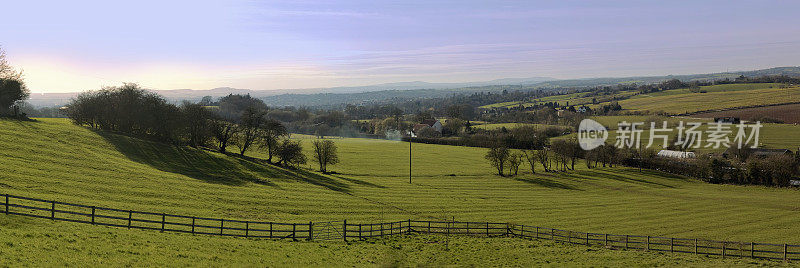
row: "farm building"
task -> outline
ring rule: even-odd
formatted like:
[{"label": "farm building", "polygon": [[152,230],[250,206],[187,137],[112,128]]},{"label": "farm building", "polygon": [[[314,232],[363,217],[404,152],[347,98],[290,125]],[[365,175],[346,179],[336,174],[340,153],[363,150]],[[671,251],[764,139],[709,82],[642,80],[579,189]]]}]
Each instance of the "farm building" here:
[{"label": "farm building", "polygon": [[660,150],[657,154],[658,157],[673,158],[695,158],[696,154],[693,152],[676,151],[672,150]]},{"label": "farm building", "polygon": [[416,137],[419,132],[427,128],[431,128],[437,132],[441,133],[443,129],[443,126],[441,122],[437,119],[427,119],[429,120],[424,120],[422,123],[414,125],[413,128],[413,134],[412,136]]}]

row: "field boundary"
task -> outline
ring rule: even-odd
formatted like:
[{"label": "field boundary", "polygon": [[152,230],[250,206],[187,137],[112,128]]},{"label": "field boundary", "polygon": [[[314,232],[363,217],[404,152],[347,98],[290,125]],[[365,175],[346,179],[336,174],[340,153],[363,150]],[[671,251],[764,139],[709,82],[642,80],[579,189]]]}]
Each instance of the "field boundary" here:
[{"label": "field boundary", "polygon": [[[338,240],[346,241],[413,233],[482,236],[499,236],[546,240],[590,246],[599,246],[615,249],[633,249],[677,253],[697,254],[726,257],[744,257],[765,259],[800,260],[800,245],[694,239],[652,236],[611,234],[582,232],[519,224],[492,222],[436,221],[411,219],[391,222],[366,223],[330,222],[287,223],[264,221],[254,221],[188,216],[100,207],[12,195],[2,194],[3,201],[0,205],[5,215],[17,215],[45,219],[133,229],[158,230],[156,231],[253,238],[304,240]],[[324,223],[324,239],[319,234],[315,235],[316,227]]]}]

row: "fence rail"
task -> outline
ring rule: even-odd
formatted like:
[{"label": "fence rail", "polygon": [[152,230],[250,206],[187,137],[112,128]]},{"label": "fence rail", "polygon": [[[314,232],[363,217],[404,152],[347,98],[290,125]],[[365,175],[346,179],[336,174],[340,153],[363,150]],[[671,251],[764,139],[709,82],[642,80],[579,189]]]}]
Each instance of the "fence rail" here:
[{"label": "fence rail", "polygon": [[132,229],[140,229],[197,234],[258,238],[304,240],[327,239],[341,239],[345,241],[412,233],[424,233],[483,236],[502,236],[550,240],[574,244],[622,249],[633,249],[681,253],[711,255],[725,257],[741,257],[792,260],[800,260],[800,245],[708,240],[651,236],[592,233],[516,224],[491,222],[409,220],[375,223],[326,222],[316,224],[318,232],[315,236],[315,223],[286,223],[263,221],[251,221],[178,215],[100,207],[18,196],[2,193],[0,207],[5,215],[18,215],[55,220]]}]

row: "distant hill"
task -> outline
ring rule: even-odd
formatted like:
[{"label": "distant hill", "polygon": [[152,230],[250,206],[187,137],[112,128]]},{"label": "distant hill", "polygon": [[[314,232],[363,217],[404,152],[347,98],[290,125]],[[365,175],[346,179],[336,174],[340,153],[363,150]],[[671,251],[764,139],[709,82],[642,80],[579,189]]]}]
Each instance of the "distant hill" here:
[{"label": "distant hill", "polygon": [[[348,104],[358,104],[396,99],[407,99],[439,97],[454,94],[484,91],[505,90],[526,90],[613,85],[623,83],[632,83],[643,84],[656,83],[670,79],[677,79],[685,81],[698,80],[707,80],[732,79],[741,75],[750,77],[768,75],[785,75],[795,77],[800,77],[800,67],[778,67],[760,70],[702,74],[653,76],[568,79],[561,80],[545,77],[509,78],[486,81],[457,83],[435,83],[418,81],[391,83],[363,86],[320,88],[296,89],[262,90],[240,89],[224,87],[207,90],[179,89],[173,90],[153,90],[169,100],[176,102],[183,100],[198,101],[204,96],[220,97],[230,94],[247,94],[264,99],[270,106],[328,106]],[[33,93],[27,102],[38,107],[63,105],[79,93]]]}]

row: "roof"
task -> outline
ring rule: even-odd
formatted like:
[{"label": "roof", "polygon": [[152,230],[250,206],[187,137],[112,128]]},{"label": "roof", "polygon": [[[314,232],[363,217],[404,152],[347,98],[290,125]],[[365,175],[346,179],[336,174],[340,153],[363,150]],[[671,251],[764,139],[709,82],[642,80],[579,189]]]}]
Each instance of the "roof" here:
[{"label": "roof", "polygon": [[672,150],[660,150],[657,154],[657,156],[661,157],[680,158],[692,158],[696,157],[695,153],[693,152],[676,151]]},{"label": "roof", "polygon": [[438,120],[434,119],[425,119],[427,120],[423,120],[422,124],[433,127],[437,121],[438,123]]}]

